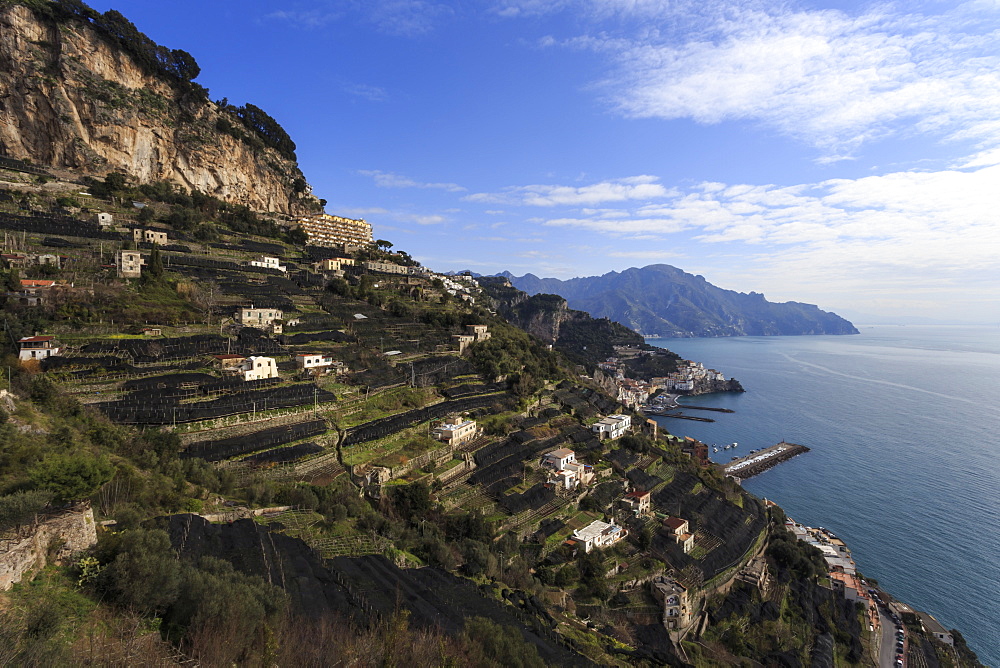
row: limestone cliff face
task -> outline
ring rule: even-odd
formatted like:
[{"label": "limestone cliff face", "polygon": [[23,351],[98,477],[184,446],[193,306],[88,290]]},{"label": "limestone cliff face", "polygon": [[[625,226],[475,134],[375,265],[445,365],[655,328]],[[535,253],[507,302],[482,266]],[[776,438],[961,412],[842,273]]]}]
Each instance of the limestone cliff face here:
[{"label": "limestone cliff face", "polygon": [[297,213],[318,208],[317,201],[308,191],[296,195],[293,183],[302,176],[298,166],[269,147],[251,145],[216,129],[222,111],[202,96],[175,88],[167,81],[143,71],[129,54],[113,47],[83,21],[57,22],[39,17],[25,6],[0,4],[0,153],[54,168],[66,168],[100,177],[118,169],[140,182],[169,181],[188,189],[196,189],[231,203],[244,204],[259,212]]}]

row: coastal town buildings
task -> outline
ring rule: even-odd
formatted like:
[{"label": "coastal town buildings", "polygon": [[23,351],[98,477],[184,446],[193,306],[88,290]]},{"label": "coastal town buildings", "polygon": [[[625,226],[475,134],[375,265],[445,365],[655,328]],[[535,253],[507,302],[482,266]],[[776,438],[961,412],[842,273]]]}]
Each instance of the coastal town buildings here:
[{"label": "coastal town buildings", "polygon": [[336,246],[351,245],[363,246],[372,243],[373,239],[371,225],[362,219],[352,219],[323,213],[310,216],[301,217],[292,224],[306,233],[307,245],[332,247]]}]

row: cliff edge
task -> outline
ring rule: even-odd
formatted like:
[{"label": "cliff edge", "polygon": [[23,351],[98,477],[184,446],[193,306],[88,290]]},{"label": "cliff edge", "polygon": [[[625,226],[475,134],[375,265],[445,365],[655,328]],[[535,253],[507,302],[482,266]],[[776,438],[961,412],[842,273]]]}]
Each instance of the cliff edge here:
[{"label": "cliff edge", "polygon": [[254,105],[239,107],[209,101],[207,90],[192,81],[200,70],[190,54],[156,45],[115,10],[100,14],[79,2],[23,3],[0,0],[0,153],[50,168],[64,168],[99,177],[120,170],[141,183],[165,181],[259,211],[293,214],[319,210],[320,202],[312,195],[295,160],[294,145],[277,123]]}]

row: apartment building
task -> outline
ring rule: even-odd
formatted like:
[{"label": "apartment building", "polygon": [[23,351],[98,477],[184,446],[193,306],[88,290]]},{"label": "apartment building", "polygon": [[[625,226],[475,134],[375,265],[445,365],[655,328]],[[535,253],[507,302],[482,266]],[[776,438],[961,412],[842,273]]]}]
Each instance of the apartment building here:
[{"label": "apartment building", "polygon": [[362,219],[349,219],[324,213],[300,218],[293,224],[306,233],[308,245],[333,247],[346,244],[353,245],[366,245],[372,243],[373,239],[371,225]]}]

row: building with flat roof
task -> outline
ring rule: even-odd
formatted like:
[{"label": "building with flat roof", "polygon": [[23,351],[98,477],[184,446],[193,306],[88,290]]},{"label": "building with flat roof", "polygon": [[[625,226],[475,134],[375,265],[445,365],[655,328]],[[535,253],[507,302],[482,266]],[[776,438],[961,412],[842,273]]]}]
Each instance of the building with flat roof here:
[{"label": "building with flat roof", "polygon": [[124,278],[138,278],[141,276],[142,266],[146,264],[144,259],[139,251],[131,251],[123,250],[118,253],[118,276]]},{"label": "building with flat roof", "polygon": [[651,582],[652,592],[654,596],[663,606],[662,624],[669,631],[677,631],[685,628],[693,621],[688,600],[687,588],[678,582],[666,576],[657,576]]},{"label": "building with flat roof", "polygon": [[351,219],[323,213],[300,218],[292,224],[305,232],[307,239],[307,245],[332,247],[346,244],[363,246],[372,243],[373,239],[371,225],[362,219]]},{"label": "building with flat roof", "polygon": [[32,336],[19,339],[19,358],[22,362],[36,359],[39,360],[59,355],[60,349],[56,344],[53,336]]},{"label": "building with flat roof", "polygon": [[253,267],[276,270],[282,272],[287,272],[287,266],[280,264],[280,258],[268,256],[262,256],[259,258],[248,262],[249,266]]},{"label": "building with flat roof", "polygon": [[432,430],[432,437],[449,445],[457,446],[465,443],[475,438],[477,431],[477,425],[475,421],[471,420],[465,420],[459,416],[449,418]]},{"label": "building with flat roof", "polygon": [[605,418],[592,425],[592,431],[597,434],[599,439],[617,439],[626,433],[629,429],[631,425],[631,417],[627,415],[617,414]]},{"label": "building with flat roof", "polygon": [[572,541],[583,547],[584,551],[588,553],[596,548],[610,547],[629,534],[625,528],[609,523],[596,520],[585,527],[574,531],[572,535]]}]

